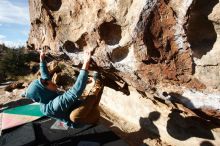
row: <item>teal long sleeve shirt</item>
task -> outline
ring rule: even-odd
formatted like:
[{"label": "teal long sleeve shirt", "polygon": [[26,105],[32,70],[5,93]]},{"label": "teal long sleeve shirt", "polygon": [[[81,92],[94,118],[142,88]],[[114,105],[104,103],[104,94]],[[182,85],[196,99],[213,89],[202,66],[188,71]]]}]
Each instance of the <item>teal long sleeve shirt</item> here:
[{"label": "teal long sleeve shirt", "polygon": [[[73,109],[78,107],[80,103],[79,97],[81,96],[86,86],[87,81],[88,77],[88,72],[85,70],[80,70],[80,72],[74,85],[67,91],[62,94],[55,93],[54,96],[55,97],[51,97],[47,98],[47,96],[43,97],[40,98],[43,98],[40,103],[41,110],[44,115],[58,119],[66,123],[67,123],[68,126],[76,127],[76,124],[71,122],[69,118],[69,115],[70,113]],[[40,65],[41,78],[45,80],[45,79],[50,80],[51,78],[47,69],[46,62],[41,62]]]}]

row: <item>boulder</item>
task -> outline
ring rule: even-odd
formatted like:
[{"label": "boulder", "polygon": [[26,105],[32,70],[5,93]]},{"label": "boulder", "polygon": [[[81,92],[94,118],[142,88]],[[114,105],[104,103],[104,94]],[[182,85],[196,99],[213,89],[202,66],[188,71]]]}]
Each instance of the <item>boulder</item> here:
[{"label": "boulder", "polygon": [[[65,62],[70,61],[74,66],[79,67],[83,62],[83,51],[92,49],[94,53],[92,57],[92,69],[98,70],[105,78],[105,88],[101,102],[105,119],[117,125],[119,133],[134,145],[139,145],[142,141],[150,145],[201,145],[207,144],[219,145],[220,141],[219,130],[216,126],[206,127],[210,124],[204,121],[211,121],[211,125],[219,124],[220,102],[220,48],[219,1],[215,0],[128,0],[89,0],[91,1],[83,0],[74,1],[68,0],[29,0],[30,12],[31,29],[29,34],[28,45],[35,49],[42,48],[46,46],[50,48],[50,54],[54,56],[65,56]],[[160,119],[154,121],[151,117],[155,114],[154,110],[161,113]],[[138,138],[150,131],[151,131],[150,137]],[[195,129],[200,132],[184,131],[183,128],[190,129]],[[140,128],[150,124],[153,125],[150,129]],[[136,135],[139,142],[135,144],[135,139],[131,139]],[[202,125],[194,121],[201,121]],[[178,129],[182,135],[174,130]],[[123,132],[131,135],[124,135]],[[190,123],[194,123],[195,127]],[[200,126],[202,130],[198,130]]]},{"label": "boulder", "polygon": [[14,82],[10,84],[5,87],[4,90],[7,91],[11,92],[15,89],[19,89],[24,88],[23,86],[23,82]]},{"label": "boulder", "polygon": [[68,86],[72,86],[74,83],[76,79],[73,75],[73,77],[70,76],[66,73],[55,73],[52,79],[53,82],[59,86],[67,87]]}]

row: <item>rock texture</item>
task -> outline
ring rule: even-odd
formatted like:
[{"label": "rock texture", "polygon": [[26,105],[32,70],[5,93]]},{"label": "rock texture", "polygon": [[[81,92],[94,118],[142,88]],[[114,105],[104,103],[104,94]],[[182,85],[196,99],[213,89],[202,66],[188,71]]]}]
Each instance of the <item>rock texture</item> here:
[{"label": "rock texture", "polygon": [[[80,66],[82,62],[83,51],[89,49],[94,49],[93,62],[93,67],[100,71],[106,78],[107,82],[105,83],[109,90],[114,89],[128,96],[130,93],[129,87],[135,88],[144,98],[150,98],[152,101],[157,100],[164,103],[169,107],[177,109],[176,104],[181,104],[187,108],[182,110],[198,115],[207,120],[215,121],[219,124],[220,110],[220,41],[219,37],[220,31],[220,25],[219,0],[134,0],[88,0],[78,0],[74,1],[68,0],[29,0],[31,28],[27,46],[30,49],[36,49],[46,47],[49,49],[51,54],[59,58],[70,59],[75,66]],[[125,110],[130,106],[120,107],[124,110],[118,111],[117,103],[107,102],[103,99],[101,104],[116,113],[120,113],[122,120]],[[141,117],[141,110],[146,110],[150,113],[146,108],[147,104],[136,112],[137,119]],[[121,97],[121,94],[112,92],[108,97],[110,101],[114,99],[111,96]],[[124,117],[129,122],[138,124],[140,122]],[[117,101],[120,105],[124,104],[127,98]],[[164,141],[170,144],[177,145],[178,142],[172,142],[172,140]],[[142,101],[138,97],[133,97],[132,101]],[[172,114],[176,115],[180,111],[176,111]],[[185,137],[178,140],[189,139]],[[177,115],[177,118],[181,119],[183,118]],[[135,104],[135,107],[143,103],[139,104]],[[129,101],[128,105],[133,104]],[[131,117],[134,114],[129,113]]]},{"label": "rock texture", "polygon": [[220,143],[220,130],[219,125],[214,122],[220,120],[206,120],[204,117],[200,118],[196,114],[191,112],[180,104],[171,105],[171,103],[163,103],[156,100],[149,99],[143,98],[141,94],[136,92],[134,88],[129,87],[130,95],[128,96],[118,91],[116,91],[108,87],[105,87],[102,97],[101,106],[103,110],[102,115],[105,119],[100,121],[107,125],[119,135],[125,139],[130,145],[134,146],[138,146],[144,143],[150,146],[183,146],[187,145],[200,146],[218,146]]}]

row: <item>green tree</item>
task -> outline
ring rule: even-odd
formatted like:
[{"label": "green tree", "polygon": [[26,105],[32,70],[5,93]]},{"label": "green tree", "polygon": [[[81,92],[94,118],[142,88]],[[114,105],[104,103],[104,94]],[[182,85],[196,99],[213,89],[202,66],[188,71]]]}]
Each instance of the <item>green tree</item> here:
[{"label": "green tree", "polygon": [[0,74],[2,74],[8,76],[13,76],[22,75],[26,74],[28,66],[25,63],[27,59],[27,55],[24,52],[24,47],[15,48],[11,48],[7,47],[3,44],[1,45],[0,46]]}]

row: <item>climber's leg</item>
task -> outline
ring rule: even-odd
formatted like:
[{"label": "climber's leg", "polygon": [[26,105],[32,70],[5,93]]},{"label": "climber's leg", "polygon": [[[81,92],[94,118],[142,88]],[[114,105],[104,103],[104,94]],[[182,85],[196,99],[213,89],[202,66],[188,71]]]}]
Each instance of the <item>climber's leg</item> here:
[{"label": "climber's leg", "polygon": [[98,106],[101,96],[101,92],[103,88],[103,86],[100,80],[97,79],[92,89],[89,94],[79,107],[73,110],[70,114],[70,119],[72,122],[89,123],[86,121],[92,121],[92,122],[96,121],[97,117],[98,115],[99,117]]},{"label": "climber's leg", "polygon": [[71,115],[71,119],[72,117],[71,121],[78,123],[87,124],[95,124],[99,121],[100,113],[100,112],[97,106],[95,107],[93,107],[87,115],[88,116],[78,116],[77,118],[77,115]]}]

